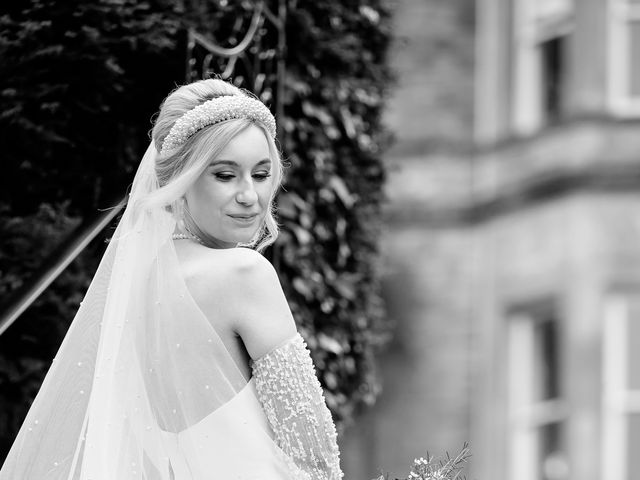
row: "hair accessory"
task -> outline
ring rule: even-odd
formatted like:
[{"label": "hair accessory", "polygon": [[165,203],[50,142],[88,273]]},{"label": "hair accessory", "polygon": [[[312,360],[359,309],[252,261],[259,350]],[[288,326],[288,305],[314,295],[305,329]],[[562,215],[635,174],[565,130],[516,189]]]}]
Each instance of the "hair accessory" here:
[{"label": "hair accessory", "polygon": [[177,148],[198,131],[207,126],[232,119],[245,118],[261,123],[266,127],[270,135],[275,139],[276,133],[276,122],[270,111],[260,100],[244,95],[228,95],[217,97],[209,100],[187,112],[175,122],[169,133],[165,138],[162,145],[161,153]]}]

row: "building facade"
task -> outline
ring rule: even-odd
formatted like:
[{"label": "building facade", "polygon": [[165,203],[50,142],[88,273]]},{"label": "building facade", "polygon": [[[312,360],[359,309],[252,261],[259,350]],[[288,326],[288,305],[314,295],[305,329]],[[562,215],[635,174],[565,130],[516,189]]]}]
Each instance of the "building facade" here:
[{"label": "building facade", "polygon": [[640,323],[640,2],[636,0],[481,0],[477,2],[475,126],[476,153],[473,163],[472,208],[475,220],[473,310],[474,365],[470,422],[474,478],[498,480],[628,480],[640,478]]},{"label": "building facade", "polygon": [[[466,470],[467,479],[483,480],[632,480],[640,478],[640,311],[640,0],[397,0],[396,29],[399,40],[390,57],[400,80],[386,117],[398,140],[388,155],[390,168],[385,243],[386,294],[390,315],[397,323],[395,339],[379,360],[385,387],[377,405],[359,419],[343,438],[343,463],[349,478],[371,478],[382,470],[402,478],[415,455],[453,453],[467,440],[473,454]],[[474,25],[459,20],[475,8]]]}]

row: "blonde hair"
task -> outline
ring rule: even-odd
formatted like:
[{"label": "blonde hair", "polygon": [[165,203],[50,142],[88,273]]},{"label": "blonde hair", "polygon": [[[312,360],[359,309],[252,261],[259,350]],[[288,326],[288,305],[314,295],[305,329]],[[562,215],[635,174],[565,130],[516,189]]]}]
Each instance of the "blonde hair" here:
[{"label": "blonde hair", "polygon": [[[190,215],[183,210],[182,201],[183,195],[205,170],[211,158],[216,157],[231,140],[251,125],[259,127],[263,132],[268,143],[272,165],[273,190],[269,199],[269,207],[262,226],[251,241],[245,245],[260,251],[275,241],[278,234],[278,226],[274,216],[274,199],[282,179],[282,162],[280,153],[275,141],[268,132],[266,125],[245,118],[228,120],[205,127],[194,134],[179,148],[158,154],[155,167],[159,188],[148,197],[145,202],[146,206],[163,206],[173,213],[177,220],[191,220]],[[225,95],[235,95],[252,96],[249,93],[221,79],[205,79],[181,86],[169,94],[163,102],[152,129],[152,139],[157,151],[161,151],[162,144],[175,122],[187,112],[210,99]],[[196,224],[191,226],[195,234],[202,233]]]}]

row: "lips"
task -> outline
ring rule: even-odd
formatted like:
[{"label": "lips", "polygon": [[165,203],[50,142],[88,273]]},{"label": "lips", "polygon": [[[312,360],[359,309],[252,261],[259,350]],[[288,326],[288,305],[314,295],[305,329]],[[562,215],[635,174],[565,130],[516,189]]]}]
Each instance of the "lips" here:
[{"label": "lips", "polygon": [[229,214],[228,216],[232,218],[234,220],[239,223],[243,223],[248,224],[252,223],[258,216],[258,214]]}]

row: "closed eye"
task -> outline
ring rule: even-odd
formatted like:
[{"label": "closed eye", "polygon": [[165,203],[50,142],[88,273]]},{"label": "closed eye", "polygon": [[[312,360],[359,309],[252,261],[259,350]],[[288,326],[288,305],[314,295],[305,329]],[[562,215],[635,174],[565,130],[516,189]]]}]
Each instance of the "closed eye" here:
[{"label": "closed eye", "polygon": [[215,177],[219,180],[224,181],[228,181],[232,180],[235,176],[235,175],[227,173],[222,173],[218,172],[220,173],[215,173]]},{"label": "closed eye", "polygon": [[258,172],[252,175],[257,180],[263,181],[267,179],[271,176],[271,173],[269,172]]}]

